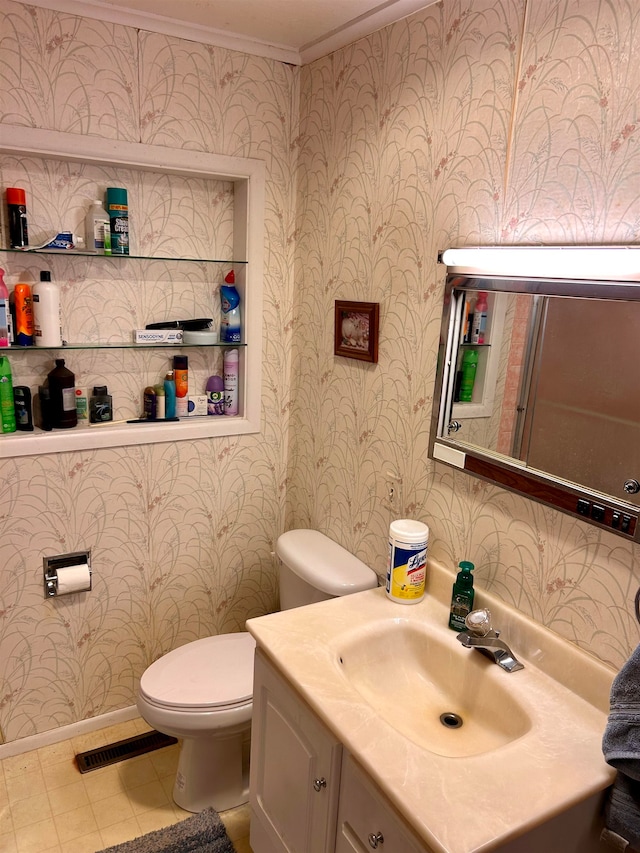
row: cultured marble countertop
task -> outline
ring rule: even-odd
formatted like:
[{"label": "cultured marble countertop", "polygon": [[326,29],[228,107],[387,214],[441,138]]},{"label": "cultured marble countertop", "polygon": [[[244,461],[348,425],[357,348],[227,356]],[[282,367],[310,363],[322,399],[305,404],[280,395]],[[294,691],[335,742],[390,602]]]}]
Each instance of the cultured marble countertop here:
[{"label": "cultured marble countertop", "polygon": [[[413,830],[434,853],[473,853],[491,850],[610,786],[616,774],[604,761],[600,744],[607,720],[610,687],[615,671],[489,594],[477,589],[475,607],[490,607],[495,625],[526,669],[508,674],[487,659],[483,674],[511,694],[528,712],[532,725],[526,733],[507,744],[484,754],[453,758],[439,755],[412,742],[379,716],[346,679],[337,660],[345,640],[393,620],[420,620],[441,642],[453,644],[463,654],[479,655],[478,651],[464,650],[446,624],[454,574],[430,559],[426,595],[420,603],[409,606],[391,602],[382,588],[249,620],[247,628],[270,659],[336,737],[370,775]],[[391,643],[387,654],[395,654]]]}]

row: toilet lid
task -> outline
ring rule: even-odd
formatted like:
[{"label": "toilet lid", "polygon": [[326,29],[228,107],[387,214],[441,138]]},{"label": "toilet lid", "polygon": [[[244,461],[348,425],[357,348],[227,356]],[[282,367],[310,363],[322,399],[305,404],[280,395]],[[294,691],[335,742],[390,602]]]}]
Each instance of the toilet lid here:
[{"label": "toilet lid", "polygon": [[255,640],[246,632],[218,635],[191,642],[168,653],[155,662],[143,673],[140,683],[140,692],[147,700],[156,705],[172,709],[233,707],[251,701],[253,692],[253,671]]}]

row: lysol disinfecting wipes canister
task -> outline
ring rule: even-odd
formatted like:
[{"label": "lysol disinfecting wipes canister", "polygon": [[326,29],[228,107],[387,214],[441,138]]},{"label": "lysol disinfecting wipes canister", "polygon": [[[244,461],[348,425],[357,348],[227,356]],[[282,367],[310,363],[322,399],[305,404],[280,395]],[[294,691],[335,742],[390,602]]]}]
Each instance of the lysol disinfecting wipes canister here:
[{"label": "lysol disinfecting wipes canister", "polygon": [[407,519],[401,519],[391,522],[389,532],[389,556],[386,580],[386,594],[394,601],[406,604],[418,603],[424,597],[429,529],[427,525],[418,521]]}]

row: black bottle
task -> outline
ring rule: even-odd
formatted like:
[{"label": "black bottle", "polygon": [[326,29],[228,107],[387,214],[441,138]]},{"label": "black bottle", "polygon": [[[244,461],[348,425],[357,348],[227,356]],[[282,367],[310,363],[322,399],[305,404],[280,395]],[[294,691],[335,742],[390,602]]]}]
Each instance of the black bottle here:
[{"label": "black bottle", "polygon": [[54,428],[71,428],[77,426],[77,416],[75,396],[75,376],[70,370],[66,368],[64,359],[55,359],[56,366],[48,375],[48,383],[51,400],[52,424]]},{"label": "black bottle", "polygon": [[32,411],[32,395],[29,387],[25,386],[14,386],[13,391],[17,431],[34,431]]},{"label": "black bottle", "polygon": [[108,394],[107,386],[95,386],[93,389],[93,394],[90,399],[89,412],[89,417],[90,423],[95,423],[108,422],[113,420],[112,402],[112,396]]},{"label": "black bottle", "polygon": [[49,388],[44,386],[39,386],[37,394],[35,398],[35,415],[36,425],[40,427],[43,431],[52,431],[52,425],[51,402]]}]

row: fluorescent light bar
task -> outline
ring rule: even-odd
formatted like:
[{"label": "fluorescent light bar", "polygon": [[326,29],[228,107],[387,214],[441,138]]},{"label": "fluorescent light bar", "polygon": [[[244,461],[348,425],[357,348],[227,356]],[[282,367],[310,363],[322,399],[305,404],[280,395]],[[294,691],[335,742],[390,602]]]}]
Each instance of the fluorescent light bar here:
[{"label": "fluorescent light bar", "polygon": [[527,247],[493,246],[487,247],[453,248],[445,250],[442,254],[442,261],[455,272],[507,276],[523,276],[537,278],[560,278],[619,281],[640,281],[640,246],[579,246]]}]

